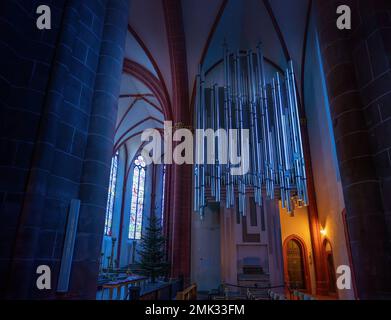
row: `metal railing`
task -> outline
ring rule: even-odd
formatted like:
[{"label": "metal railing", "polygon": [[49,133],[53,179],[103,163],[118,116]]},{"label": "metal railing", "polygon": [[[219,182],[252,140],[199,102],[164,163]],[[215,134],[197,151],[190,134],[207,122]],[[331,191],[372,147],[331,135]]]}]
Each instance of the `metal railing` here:
[{"label": "metal railing", "polygon": [[[285,285],[263,286],[250,286],[236,285],[227,283],[223,283],[221,287],[222,287],[222,294],[226,300],[239,299],[239,298],[249,300],[263,300],[274,298],[270,296],[269,293],[272,289],[285,288]],[[230,288],[234,288],[239,289],[239,292],[234,292],[230,291]]]},{"label": "metal railing", "polygon": [[183,279],[176,279],[152,289],[144,288],[144,291],[141,290],[141,287],[129,287],[129,291],[124,300],[134,300],[132,301],[139,300],[147,301],[154,300],[165,300],[163,301],[173,300],[177,295],[177,293],[183,291]]}]

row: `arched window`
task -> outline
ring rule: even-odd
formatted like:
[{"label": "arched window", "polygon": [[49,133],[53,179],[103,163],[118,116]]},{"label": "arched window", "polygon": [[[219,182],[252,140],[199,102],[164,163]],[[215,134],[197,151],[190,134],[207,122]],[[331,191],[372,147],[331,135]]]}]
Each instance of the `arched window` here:
[{"label": "arched window", "polygon": [[107,237],[112,235],[112,225],[113,213],[114,205],[115,193],[117,177],[118,161],[119,152],[117,150],[117,152],[112,159],[111,165],[110,176],[108,194],[106,210],[105,221],[105,226],[104,233]]},{"label": "arched window", "polygon": [[133,176],[132,189],[132,195],[130,213],[129,231],[128,238],[130,239],[137,240],[141,238],[142,224],[143,215],[144,199],[145,175],[145,168],[146,164],[143,157],[139,156],[134,162]]},{"label": "arched window", "polygon": [[162,191],[161,214],[161,224],[163,227],[164,219],[165,201],[165,195],[166,173],[166,167],[164,164],[163,169],[162,186]]}]

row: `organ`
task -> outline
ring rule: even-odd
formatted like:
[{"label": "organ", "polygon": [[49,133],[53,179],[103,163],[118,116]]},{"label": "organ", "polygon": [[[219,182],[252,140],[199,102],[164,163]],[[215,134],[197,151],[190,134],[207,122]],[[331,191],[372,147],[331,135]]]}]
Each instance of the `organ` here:
[{"label": "organ", "polygon": [[[206,85],[204,67],[200,66],[197,84],[195,129],[224,129],[228,131],[236,128],[236,139],[243,142],[244,137],[243,130],[249,130],[249,155],[250,171],[239,175],[233,175],[231,171],[232,163],[221,164],[215,151],[216,158],[214,163],[196,163],[194,167],[194,210],[202,216],[209,198],[216,202],[224,201],[227,208],[233,207],[237,198],[240,213],[245,214],[245,193],[252,192],[258,205],[262,206],[262,195],[265,194],[270,199],[278,198],[290,214],[293,210],[293,201],[302,205],[308,205],[308,194],[303,150],[294,70],[292,61],[289,61],[285,74],[277,71],[270,82],[266,81],[262,46],[258,45],[255,51],[250,50],[231,53],[226,45],[224,45],[223,59],[224,77],[224,85]],[[233,150],[231,141],[228,141],[228,154],[235,153],[239,156],[244,155],[243,143],[237,143],[238,147]],[[195,148],[200,150],[205,161],[205,139]],[[216,134],[216,149],[221,145],[220,136]]]}]

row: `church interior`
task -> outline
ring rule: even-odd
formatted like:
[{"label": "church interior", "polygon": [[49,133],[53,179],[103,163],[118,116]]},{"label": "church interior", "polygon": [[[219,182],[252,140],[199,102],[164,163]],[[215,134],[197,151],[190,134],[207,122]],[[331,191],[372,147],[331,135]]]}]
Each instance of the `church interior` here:
[{"label": "church interior", "polygon": [[[354,300],[391,299],[391,1],[385,0],[64,0],[46,1],[51,13],[51,29],[36,28],[38,0],[8,0],[0,2],[0,81],[1,125],[0,156],[0,299],[129,300]],[[165,162],[170,150],[163,149],[156,162],[150,163],[142,151],[148,143],[142,136],[147,129],[166,137],[168,125],[172,132],[181,129],[248,129],[250,144],[250,173],[235,176],[228,173],[231,167],[215,158],[212,164]],[[351,25],[338,29],[339,6],[351,15]],[[220,135],[216,146],[223,145]]]}]

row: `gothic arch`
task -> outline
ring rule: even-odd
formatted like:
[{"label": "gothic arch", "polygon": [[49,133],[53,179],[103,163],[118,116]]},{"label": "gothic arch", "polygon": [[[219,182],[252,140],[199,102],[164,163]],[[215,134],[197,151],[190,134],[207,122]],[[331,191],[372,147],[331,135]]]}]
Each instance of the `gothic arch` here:
[{"label": "gothic arch", "polygon": [[146,68],[138,63],[132,60],[125,58],[124,63],[123,69],[124,73],[131,75],[141,82],[147,86],[158,100],[163,110],[163,113],[166,120],[172,120],[172,113],[170,100],[163,86],[161,81]]},{"label": "gothic arch", "polygon": [[308,259],[308,252],[307,247],[304,240],[300,237],[294,234],[289,236],[284,240],[283,247],[284,269],[284,278],[286,285],[289,285],[288,264],[288,257],[287,255],[288,245],[290,241],[294,241],[298,244],[299,244],[301,251],[301,257],[303,265],[304,270],[305,284],[306,287],[305,292],[311,293],[312,292],[311,281],[311,276]]}]

